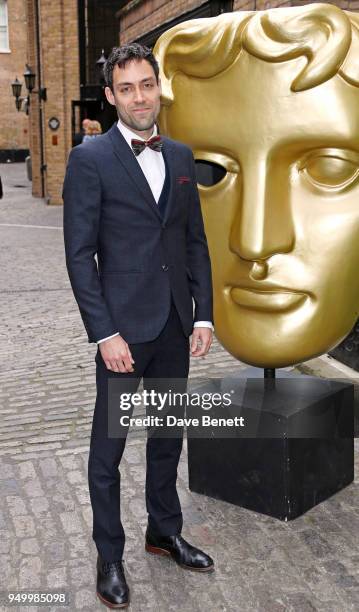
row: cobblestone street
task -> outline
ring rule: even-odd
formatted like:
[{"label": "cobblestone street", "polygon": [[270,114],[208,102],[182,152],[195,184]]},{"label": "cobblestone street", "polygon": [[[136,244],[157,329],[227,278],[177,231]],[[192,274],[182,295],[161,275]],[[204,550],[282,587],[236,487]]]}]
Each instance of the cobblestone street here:
[{"label": "cobblestone street", "polygon": [[[95,595],[95,567],[97,552],[91,537],[92,515],[87,484],[88,447],[95,396],[95,345],[89,343],[70,286],[65,265],[62,229],[62,207],[48,207],[43,200],[32,198],[24,164],[1,164],[0,171],[4,186],[4,197],[0,202],[1,303],[0,354],[0,591],[35,589],[69,591],[70,607],[22,607],[18,610],[106,610]],[[359,609],[359,490],[358,485],[359,445],[356,439],[356,482],[294,521],[287,523],[190,492],[188,486],[186,446],[181,457],[178,485],[184,516],[184,537],[206,551],[215,559],[216,572],[209,576],[184,571],[168,559],[147,555],[143,549],[147,517],[144,496],[145,460],[145,433],[139,429],[130,433],[121,466],[122,480],[122,515],[127,537],[124,560],[131,591],[130,612],[353,612]],[[192,359],[190,376],[192,380],[227,374],[244,368],[215,341],[210,354],[201,360]],[[302,370],[330,377],[353,378],[358,384],[359,375],[326,356],[307,363]],[[0,606],[0,610],[14,610],[18,608]]]}]

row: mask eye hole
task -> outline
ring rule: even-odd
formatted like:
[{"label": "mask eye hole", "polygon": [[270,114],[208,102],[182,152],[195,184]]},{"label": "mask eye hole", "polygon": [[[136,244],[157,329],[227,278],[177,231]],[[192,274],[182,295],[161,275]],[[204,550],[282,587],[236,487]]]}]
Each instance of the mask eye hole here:
[{"label": "mask eye hole", "polygon": [[219,164],[212,162],[204,160],[199,159],[195,161],[197,183],[201,185],[206,187],[210,187],[215,185],[221,181],[227,173],[225,168]]}]

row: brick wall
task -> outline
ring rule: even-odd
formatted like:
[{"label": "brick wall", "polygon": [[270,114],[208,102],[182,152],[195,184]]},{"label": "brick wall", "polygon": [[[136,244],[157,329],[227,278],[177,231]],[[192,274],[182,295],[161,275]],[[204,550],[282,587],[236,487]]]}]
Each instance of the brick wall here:
[{"label": "brick wall", "polygon": [[271,8],[276,8],[282,6],[290,6],[296,4],[290,1],[280,0],[276,1],[258,0],[254,1],[246,0],[234,0],[234,10],[242,10],[246,11],[261,10],[265,10]]},{"label": "brick wall", "polygon": [[119,11],[120,21],[120,40],[122,44],[135,40],[142,35],[153,30],[160,25],[175,18],[179,15],[188,12],[205,3],[207,0],[145,0],[130,3],[121,11]]},{"label": "brick wall", "polygon": [[[290,1],[280,0],[276,1],[264,0],[234,0],[234,10],[243,10],[247,11],[254,10],[265,10],[270,8],[274,8],[282,6],[298,6],[326,1],[324,0],[300,0],[296,1],[294,0]],[[359,0],[337,0],[333,2],[329,0],[327,4],[333,4],[345,10],[354,11],[359,10]]]},{"label": "brick wall", "polygon": [[12,96],[11,83],[16,77],[23,83],[22,95],[25,95],[25,88],[23,74],[25,70],[26,56],[26,49],[27,27],[25,5],[25,0],[10,0],[8,4],[9,38],[10,53],[4,53],[0,52],[0,72],[1,76],[0,99],[1,116],[0,129],[0,149],[25,149],[29,147],[28,140],[28,119],[23,111],[20,113],[16,110],[14,97]]},{"label": "brick wall", "polygon": [[[55,3],[50,0],[41,0],[40,8],[42,84],[47,90],[47,102],[42,102],[43,116],[44,159],[47,168],[45,174],[45,193],[49,204],[62,204],[61,192],[67,156],[71,146],[71,101],[79,98],[79,64],[78,47],[77,4],[76,0],[59,0]],[[33,182],[33,195],[41,195],[40,175],[40,131],[39,126],[38,99],[33,95],[30,114],[31,130],[30,145],[34,177]],[[34,10],[35,0],[28,0],[28,18],[29,24],[28,49],[32,64],[36,67],[35,29]],[[54,133],[48,126],[48,122],[51,117],[59,118],[60,128]]]},{"label": "brick wall", "polygon": [[[43,81],[47,89],[48,99],[44,106],[44,127],[45,153],[47,169],[46,174],[46,193],[50,204],[58,204],[62,203],[61,193],[65,166],[68,153],[71,147],[71,99],[79,99],[79,69],[77,19],[77,3],[72,0],[62,0],[55,3],[51,0],[41,0],[41,30],[43,77]],[[55,133],[48,127],[48,122],[51,117],[57,117],[60,122],[60,127]]]}]

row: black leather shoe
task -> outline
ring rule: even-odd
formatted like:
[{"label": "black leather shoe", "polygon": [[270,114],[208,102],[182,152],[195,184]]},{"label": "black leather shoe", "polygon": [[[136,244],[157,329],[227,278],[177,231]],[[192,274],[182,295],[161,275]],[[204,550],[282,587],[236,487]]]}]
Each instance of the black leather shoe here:
[{"label": "black leather shoe", "polygon": [[126,608],[129,604],[129,590],[124,573],[122,561],[118,561],[110,563],[102,560],[100,556],[97,557],[97,596],[108,608]]},{"label": "black leather shoe", "polygon": [[151,533],[147,527],[146,534],[145,550],[150,553],[160,555],[171,556],[177,564],[186,569],[201,572],[208,572],[214,570],[214,563],[211,557],[206,554],[202,551],[185,541],[181,535],[165,536],[159,536]]}]

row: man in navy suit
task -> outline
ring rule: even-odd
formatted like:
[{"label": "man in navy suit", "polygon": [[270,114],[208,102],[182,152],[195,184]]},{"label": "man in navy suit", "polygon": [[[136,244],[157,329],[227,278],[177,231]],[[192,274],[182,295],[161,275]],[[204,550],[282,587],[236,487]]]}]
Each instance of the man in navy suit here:
[{"label": "man in navy suit", "polygon": [[[142,377],[145,390],[152,380],[178,380],[185,390],[189,368],[189,353],[196,357],[205,355],[211,346],[213,329],[211,268],[197,188],[194,159],[190,147],[157,134],[156,120],[160,109],[160,85],[158,64],[150,50],[136,43],[113,49],[105,65],[106,97],[116,107],[119,119],[107,133],[90,142],[75,147],[70,153],[64,185],[64,235],[67,267],[72,287],[90,342],[97,342],[96,369],[97,395],[92,427],[88,468],[89,486],[93,515],[93,537],[98,551],[97,568],[97,595],[108,607],[126,607],[130,599],[122,562],[125,537],[120,517],[120,464],[127,432],[117,437],[109,436],[109,383],[115,382],[123,393],[135,393]],[[214,569],[213,559],[181,538],[182,514],[176,487],[177,468],[182,446],[182,436],[147,436],[146,504],[148,519],[145,547],[148,552],[169,556],[184,568],[203,572]]]}]

